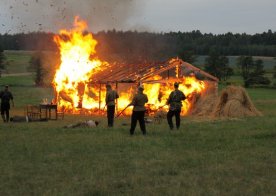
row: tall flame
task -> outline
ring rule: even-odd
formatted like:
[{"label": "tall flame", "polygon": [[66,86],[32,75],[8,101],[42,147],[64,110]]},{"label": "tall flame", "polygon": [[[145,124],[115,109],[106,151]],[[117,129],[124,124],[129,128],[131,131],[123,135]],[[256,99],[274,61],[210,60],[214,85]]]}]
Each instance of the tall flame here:
[{"label": "tall flame", "polygon": [[[55,42],[59,48],[60,52],[60,64],[57,70],[53,81],[53,85],[56,91],[57,97],[57,103],[59,107],[63,107],[68,111],[74,112],[81,108],[93,111],[103,109],[104,103],[101,105],[105,97],[105,89],[100,87],[99,85],[92,85],[93,75],[100,70],[105,69],[110,65],[106,62],[101,61],[95,57],[97,41],[93,37],[91,33],[85,33],[87,26],[86,22],[79,19],[77,16],[74,21],[74,28],[71,30],[60,30],[59,34],[54,37]],[[167,83],[144,83],[144,93],[148,95],[149,101],[147,105],[148,110],[152,111],[156,111],[160,109],[169,109],[165,105],[169,96],[170,92],[174,90],[173,83],[177,80],[180,84],[179,89],[182,90],[187,97],[191,96],[195,93],[202,93],[206,87],[206,84],[202,81],[197,80],[194,76],[179,78],[178,73],[175,79],[167,79]],[[123,110],[130,102],[135,92],[134,86],[126,86],[119,93],[120,98],[118,99],[117,106],[119,111]],[[183,103],[182,114],[186,114],[191,106],[191,100],[187,99]],[[163,78],[158,75],[152,77],[153,80],[158,80]],[[126,110],[126,114],[130,113],[131,109]],[[177,67],[177,74],[180,69],[181,68]]]},{"label": "tall flame", "polygon": [[64,107],[68,109],[73,109],[79,106],[86,108],[92,108],[94,104],[95,100],[89,96],[88,86],[88,82],[91,78],[94,72],[95,73],[101,66],[107,62],[101,62],[98,58],[90,59],[96,52],[95,48],[97,44],[97,42],[93,37],[91,33],[83,33],[87,29],[87,25],[85,21],[81,21],[79,17],[75,17],[74,25],[74,29],[69,31],[65,30],[60,30],[60,35],[56,35],[54,38],[55,43],[59,46],[61,63],[55,75],[54,80],[54,84],[56,91],[58,95],[58,102],[59,106]]}]

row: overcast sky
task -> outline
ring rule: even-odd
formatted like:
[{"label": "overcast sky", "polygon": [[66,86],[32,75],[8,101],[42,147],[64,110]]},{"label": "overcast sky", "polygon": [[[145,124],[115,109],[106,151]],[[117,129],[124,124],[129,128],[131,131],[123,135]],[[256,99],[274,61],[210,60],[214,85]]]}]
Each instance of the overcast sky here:
[{"label": "overcast sky", "polygon": [[158,32],[199,30],[203,33],[210,33],[219,34],[228,32],[239,33],[246,33],[250,34],[261,33],[270,29],[276,32],[276,0],[178,0],[0,0],[0,33],[12,33],[36,31],[56,32],[61,28],[70,28],[76,14],[87,21],[91,32],[97,32],[103,30],[117,29],[118,30],[132,30]]}]

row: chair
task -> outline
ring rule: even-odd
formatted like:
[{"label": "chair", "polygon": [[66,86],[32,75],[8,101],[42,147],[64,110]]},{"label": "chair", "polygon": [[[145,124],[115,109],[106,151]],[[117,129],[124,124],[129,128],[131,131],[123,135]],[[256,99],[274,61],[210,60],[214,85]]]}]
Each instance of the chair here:
[{"label": "chair", "polygon": [[27,115],[29,119],[33,121],[34,120],[40,120],[41,118],[41,114],[40,110],[38,106],[31,105],[27,105],[26,110],[26,115]]},{"label": "chair", "polygon": [[58,111],[57,114],[57,120],[59,118],[64,119],[64,112]]},{"label": "chair", "polygon": [[65,114],[63,106],[61,109],[57,111],[57,119],[59,119],[59,118],[63,120],[64,118],[64,112]]}]

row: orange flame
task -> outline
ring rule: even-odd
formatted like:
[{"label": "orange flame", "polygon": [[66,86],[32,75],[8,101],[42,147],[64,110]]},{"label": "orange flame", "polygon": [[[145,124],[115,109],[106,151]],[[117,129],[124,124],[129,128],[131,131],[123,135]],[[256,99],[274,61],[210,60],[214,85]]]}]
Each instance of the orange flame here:
[{"label": "orange flame", "polygon": [[[95,48],[98,42],[93,37],[91,33],[84,33],[87,29],[87,25],[85,21],[80,20],[77,16],[74,22],[74,28],[71,30],[60,30],[60,34],[54,37],[54,41],[58,45],[60,52],[60,58],[61,62],[57,70],[53,81],[53,85],[57,94],[57,105],[66,109],[66,111],[76,112],[81,108],[89,110],[92,112],[98,110],[100,106],[103,109],[105,97],[105,88],[100,89],[100,85],[92,85],[93,75],[100,70],[105,69],[110,65],[106,62],[101,61],[95,57],[96,52]],[[174,90],[173,84],[176,79],[180,82],[179,89],[182,90],[187,97],[191,96],[195,93],[202,93],[206,87],[206,84],[202,81],[198,80],[193,76],[178,78],[178,74],[175,79],[168,79],[166,83],[151,83],[153,84],[144,83],[144,93],[148,95],[149,101],[147,105],[148,109],[152,111],[156,111],[160,108],[167,110],[169,106],[164,106],[166,103],[169,96],[170,92]],[[134,86],[126,86],[118,92],[120,97],[117,102],[117,107],[119,111],[123,110],[130,102],[135,92]],[[183,115],[186,114],[191,106],[189,99],[186,99],[183,103]],[[162,79],[161,76],[156,75],[150,79],[157,80]],[[125,111],[125,114],[131,114],[131,108]]]},{"label": "orange flame", "polygon": [[[149,101],[148,103],[151,110],[155,111],[159,109],[160,108],[168,110],[168,106],[166,105],[167,99],[172,91],[174,90],[174,86],[173,86],[175,79],[168,79],[166,84],[155,83],[153,84],[145,84],[144,86],[145,88],[144,93],[148,95]],[[191,106],[191,103],[189,97],[195,96],[193,95],[197,93],[199,94],[203,93],[206,88],[206,84],[202,81],[196,79],[195,76],[187,76],[189,77],[178,78],[179,86],[179,90],[181,90],[185,95],[188,99],[182,102],[183,106],[182,107],[182,115],[186,115],[189,110]],[[154,79],[159,79],[162,77],[158,76],[155,76]]]},{"label": "orange flame", "polygon": [[80,20],[79,17],[76,17],[74,23],[74,29],[70,31],[64,30],[60,30],[60,35],[56,35],[54,38],[55,43],[58,45],[60,52],[61,63],[55,75],[53,83],[58,96],[58,100],[57,100],[59,107],[64,107],[72,110],[77,107],[81,105],[85,108],[90,109],[94,107],[97,100],[89,95],[89,90],[88,83],[92,76],[103,64],[108,64],[105,62],[101,62],[98,58],[90,59],[96,52],[95,48],[97,44],[97,42],[93,37],[91,33],[83,33],[87,28],[86,22]]}]

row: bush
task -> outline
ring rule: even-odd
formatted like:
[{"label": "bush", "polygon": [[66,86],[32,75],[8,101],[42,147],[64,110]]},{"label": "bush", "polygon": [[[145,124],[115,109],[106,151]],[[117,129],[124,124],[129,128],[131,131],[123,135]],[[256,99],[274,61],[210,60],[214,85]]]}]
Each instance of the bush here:
[{"label": "bush", "polygon": [[44,78],[46,74],[46,70],[43,67],[42,61],[43,57],[42,53],[38,52],[39,53],[35,53],[31,58],[29,64],[30,64],[28,69],[31,70],[35,71],[35,82],[36,86],[44,86]]}]

